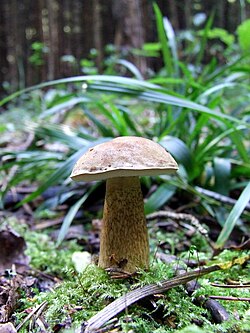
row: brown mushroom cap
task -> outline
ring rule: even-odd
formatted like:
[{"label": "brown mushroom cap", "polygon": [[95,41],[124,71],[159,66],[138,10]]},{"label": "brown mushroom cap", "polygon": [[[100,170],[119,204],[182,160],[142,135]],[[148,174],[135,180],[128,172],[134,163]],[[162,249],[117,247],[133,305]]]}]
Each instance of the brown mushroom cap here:
[{"label": "brown mushroom cap", "polygon": [[77,162],[74,167],[70,177],[74,180],[79,181],[85,181],[102,180],[115,177],[142,176],[152,176],[172,173],[178,169],[178,165],[171,155],[159,144],[145,138],[130,136],[126,136],[122,137],[118,137],[112,140],[95,146],[89,149]]}]

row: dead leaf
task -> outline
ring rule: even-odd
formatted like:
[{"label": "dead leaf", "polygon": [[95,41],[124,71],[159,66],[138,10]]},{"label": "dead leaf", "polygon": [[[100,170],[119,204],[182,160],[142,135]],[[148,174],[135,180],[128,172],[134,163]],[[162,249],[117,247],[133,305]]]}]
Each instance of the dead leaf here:
[{"label": "dead leaf", "polygon": [[12,269],[13,265],[15,265],[15,270],[20,273],[26,268],[29,262],[29,258],[25,254],[24,252],[26,248],[26,244],[24,238],[19,235],[19,234],[9,227],[0,230],[0,273],[4,272],[8,269]]},{"label": "dead leaf", "polygon": [[18,331],[15,328],[12,323],[8,322],[9,323],[0,324],[0,333],[15,333]]},{"label": "dead leaf", "polygon": [[11,279],[7,279],[3,277],[0,278],[0,323],[4,323],[8,321],[16,305],[17,299],[19,298],[19,294],[18,290],[23,287],[23,280],[21,276],[17,275]]}]

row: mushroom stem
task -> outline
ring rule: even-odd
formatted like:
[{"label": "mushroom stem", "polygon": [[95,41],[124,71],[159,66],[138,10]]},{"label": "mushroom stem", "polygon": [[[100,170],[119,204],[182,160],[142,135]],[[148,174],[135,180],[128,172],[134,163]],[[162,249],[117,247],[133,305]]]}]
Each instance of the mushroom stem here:
[{"label": "mushroom stem", "polygon": [[107,179],[106,186],[106,192],[103,216],[103,225],[101,233],[100,247],[99,266],[103,268],[117,268],[133,274],[140,268],[148,268],[149,264],[149,247],[146,223],[144,212],[144,206],[139,177],[118,177],[116,178]]}]

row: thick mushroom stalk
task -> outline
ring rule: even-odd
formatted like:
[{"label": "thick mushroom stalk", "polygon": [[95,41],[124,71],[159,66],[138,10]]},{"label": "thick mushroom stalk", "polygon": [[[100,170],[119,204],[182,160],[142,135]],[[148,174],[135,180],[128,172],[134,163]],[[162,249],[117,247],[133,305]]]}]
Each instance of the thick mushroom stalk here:
[{"label": "thick mushroom stalk", "polygon": [[107,179],[106,186],[106,192],[103,216],[103,224],[101,234],[100,247],[99,266],[103,268],[120,269],[130,273],[134,273],[140,268],[148,269],[149,263],[149,247],[146,223],[144,212],[144,206],[139,177],[116,177]]}]

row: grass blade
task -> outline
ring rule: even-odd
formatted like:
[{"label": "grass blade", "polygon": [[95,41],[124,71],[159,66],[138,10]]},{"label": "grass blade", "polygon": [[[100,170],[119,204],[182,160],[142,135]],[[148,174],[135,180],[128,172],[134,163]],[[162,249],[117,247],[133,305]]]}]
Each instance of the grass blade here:
[{"label": "grass blade", "polygon": [[215,247],[218,249],[222,248],[229,237],[236,223],[246,206],[249,202],[250,198],[250,181],[243,191],[240,196],[230,213],[224,225],[216,242]]},{"label": "grass blade", "polygon": [[59,167],[36,191],[29,195],[19,203],[18,202],[17,208],[25,203],[29,202],[40,195],[42,193],[48,188],[54,184],[68,177],[70,174],[72,170],[73,166],[76,162],[87,150],[88,149],[94,145],[107,141],[107,138],[105,138],[100,139],[90,143],[72,155],[64,162]]},{"label": "grass blade", "polygon": [[153,6],[156,18],[156,22],[158,34],[158,36],[161,46],[164,64],[167,74],[167,76],[172,76],[173,72],[173,68],[172,57],[170,50],[169,44],[164,25],[164,21],[160,10],[157,4],[155,3],[154,2]]},{"label": "grass blade", "polygon": [[163,205],[174,195],[175,191],[176,188],[173,186],[167,183],[164,183],[158,187],[156,191],[152,194],[146,202],[144,208],[145,213],[146,215],[154,212],[160,207]]},{"label": "grass blade", "polygon": [[227,196],[229,195],[230,185],[231,165],[230,159],[215,157],[213,162],[214,166],[214,172],[215,180],[214,191],[223,195]]},{"label": "grass blade", "polygon": [[[244,144],[244,140],[242,136],[236,128],[232,127],[236,130],[230,133],[230,136],[232,141],[235,145],[238,152],[243,161],[247,163],[249,160],[249,153],[246,148]],[[246,141],[247,143],[247,140]]]},{"label": "grass blade", "polygon": [[176,42],[175,33],[173,28],[170,22],[167,17],[164,17],[163,22],[164,27],[167,35],[169,47],[171,51],[172,55],[173,63],[176,77],[179,77],[178,58],[177,46]]},{"label": "grass blade", "polygon": [[162,146],[166,148],[174,157],[178,163],[182,164],[188,173],[189,174],[189,178],[192,178],[195,168],[193,161],[194,160],[191,152],[189,148],[183,141],[176,137],[168,136],[164,136],[159,142]]},{"label": "grass blade", "polygon": [[91,100],[90,98],[82,97],[76,97],[72,98],[68,101],[58,104],[42,112],[40,116],[41,119],[48,117],[60,112],[72,109],[78,104],[81,103],[91,102]]},{"label": "grass blade", "polygon": [[209,18],[207,22],[203,31],[203,37],[202,35],[201,45],[199,53],[197,57],[196,64],[196,66],[199,66],[201,63],[202,59],[203,59],[206,48],[208,37],[208,33],[212,26],[212,25],[214,18],[214,13],[213,11]]},{"label": "grass blade", "polygon": [[85,193],[82,198],[77,201],[69,210],[67,214],[64,219],[58,235],[57,241],[57,245],[58,247],[65,237],[72,222],[76,214],[82,205],[87,199],[89,196],[95,189],[98,185],[98,184],[94,186],[90,188],[90,190]]},{"label": "grass blade", "polygon": [[143,80],[143,76],[142,75],[136,66],[132,63],[124,59],[119,59],[121,60],[117,60],[116,63],[125,67],[134,75],[136,79],[141,80]]},{"label": "grass blade", "polygon": [[105,124],[98,119],[94,114],[83,106],[82,109],[84,113],[93,123],[104,137],[113,137],[114,135],[112,129],[107,127],[107,124]]},{"label": "grass blade", "polygon": [[74,154],[68,159],[63,163],[61,165],[39,188],[31,194],[29,195],[19,203],[18,203],[17,207],[19,207],[26,203],[31,201],[40,195],[48,188],[56,183],[62,179],[67,177],[68,176],[69,176],[74,164],[79,157],[87,150],[87,147],[84,147],[83,149]]},{"label": "grass blade", "polygon": [[[213,110],[197,103],[185,99],[170,95],[167,90],[158,85],[153,84],[145,81],[116,76],[98,75],[91,75],[87,76],[78,76],[46,82],[17,92],[0,101],[0,107],[21,94],[30,92],[34,90],[39,89],[59,84],[78,83],[86,83],[86,88],[98,91],[105,91],[105,93],[111,93],[109,92],[124,94],[136,97],[143,100],[170,105],[174,105],[180,107],[198,111],[209,115],[214,118],[224,122],[227,120],[240,124],[244,124],[246,127],[250,127],[250,125],[243,121],[235,117],[219,112]],[[108,85],[100,85],[101,81]]]}]

